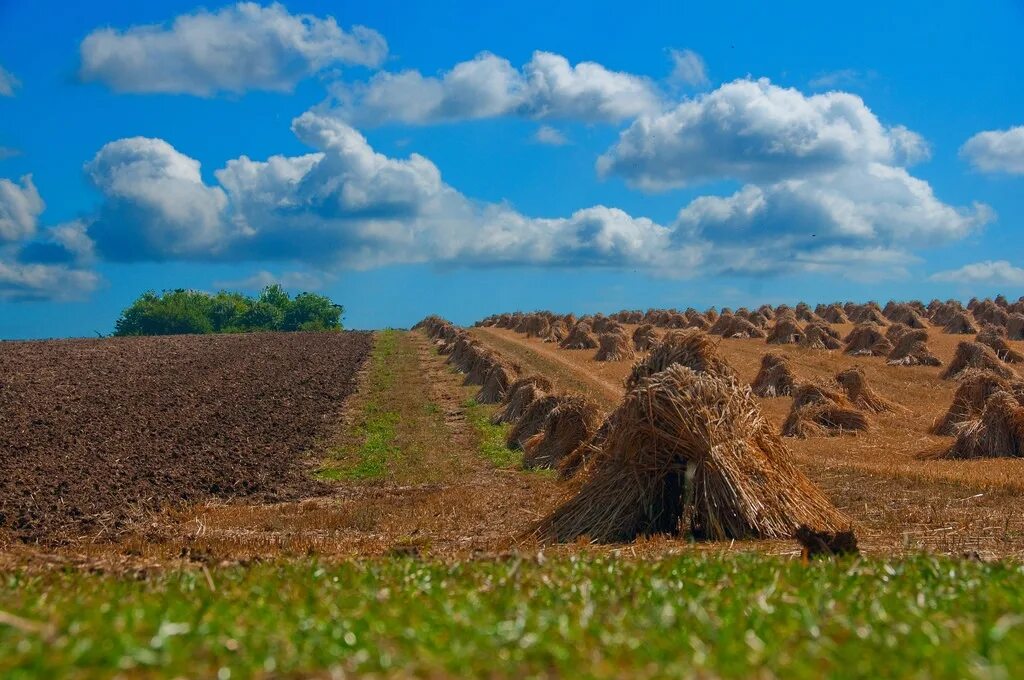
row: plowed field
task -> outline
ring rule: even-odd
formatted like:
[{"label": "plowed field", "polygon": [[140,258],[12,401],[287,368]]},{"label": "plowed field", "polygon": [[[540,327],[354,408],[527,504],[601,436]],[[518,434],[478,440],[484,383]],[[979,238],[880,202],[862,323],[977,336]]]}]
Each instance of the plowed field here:
[{"label": "plowed field", "polygon": [[355,375],[371,350],[372,334],[347,332],[197,336],[0,343],[0,535],[49,545],[84,536],[108,539],[128,522],[167,504],[244,497],[257,501],[287,500],[315,494],[324,488],[309,476],[306,452],[337,423],[344,401],[355,389]]}]

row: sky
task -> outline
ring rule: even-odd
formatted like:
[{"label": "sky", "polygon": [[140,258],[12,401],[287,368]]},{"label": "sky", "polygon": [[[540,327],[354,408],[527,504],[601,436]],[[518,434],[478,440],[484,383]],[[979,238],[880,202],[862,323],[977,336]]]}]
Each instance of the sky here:
[{"label": "sky", "polygon": [[69,3],[0,0],[0,339],[88,336],[109,333],[120,311],[143,291],[179,288],[257,290],[270,283],[326,294],[346,308],[345,325],[354,328],[406,327],[432,312],[465,324],[499,311],[545,309],[580,312],[862,300],[1024,295],[1024,106],[1024,3],[1019,2],[787,3],[397,1],[250,3],[137,2]]}]

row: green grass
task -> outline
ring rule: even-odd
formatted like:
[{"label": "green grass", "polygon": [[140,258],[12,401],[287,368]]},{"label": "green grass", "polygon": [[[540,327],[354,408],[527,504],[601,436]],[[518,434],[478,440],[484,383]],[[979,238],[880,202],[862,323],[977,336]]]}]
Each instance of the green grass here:
[{"label": "green grass", "polygon": [[495,425],[490,422],[490,418],[494,411],[495,407],[477,403],[474,399],[470,398],[464,402],[467,420],[473,428],[477,436],[479,453],[497,467],[510,468],[522,467],[522,451],[507,449],[506,442],[509,428],[507,424]]},{"label": "green grass", "polygon": [[378,333],[370,359],[371,364],[367,390],[368,395],[353,439],[360,442],[356,449],[343,448],[331,452],[328,461],[315,473],[318,478],[328,480],[367,479],[383,477],[388,471],[388,463],[400,455],[400,449],[395,445],[399,415],[385,406],[389,392],[394,389],[395,377],[392,362],[398,348],[398,331],[385,330]]},{"label": "green grass", "polygon": [[164,572],[145,579],[78,572],[0,575],[0,610],[52,628],[51,633],[29,632],[0,622],[0,678],[106,676],[119,671],[134,675],[156,670],[163,676],[244,677],[262,673],[289,674],[337,669],[358,673],[477,676],[565,675],[599,677],[783,677],[790,678],[851,677],[1010,678],[1024,665],[1024,567],[1010,563],[983,564],[926,557],[895,561],[851,561],[811,564],[749,555],[689,556],[646,561],[596,557],[444,563],[399,559],[328,564],[296,562],[213,569],[212,590],[202,571]]}]

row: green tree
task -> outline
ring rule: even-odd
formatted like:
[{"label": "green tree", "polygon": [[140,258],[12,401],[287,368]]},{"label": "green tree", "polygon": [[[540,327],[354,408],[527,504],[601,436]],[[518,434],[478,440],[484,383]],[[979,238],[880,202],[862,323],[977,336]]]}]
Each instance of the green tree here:
[{"label": "green tree", "polygon": [[145,335],[164,335],[214,332],[209,317],[209,298],[203,294],[179,289],[159,295],[151,291],[145,293],[121,314],[115,325],[115,335],[122,336]]},{"label": "green tree", "polygon": [[335,304],[327,297],[311,293],[300,293],[291,302],[288,310],[284,316],[281,328],[285,331],[299,331],[336,330],[341,328],[341,317],[345,308]]},{"label": "green tree", "polygon": [[116,322],[114,335],[120,336],[226,332],[336,330],[342,328],[341,319],[343,308],[324,296],[303,292],[293,299],[277,284],[264,289],[256,299],[236,292],[221,291],[214,295],[203,292],[178,289],[158,294],[152,291],[145,292],[124,310]]}]

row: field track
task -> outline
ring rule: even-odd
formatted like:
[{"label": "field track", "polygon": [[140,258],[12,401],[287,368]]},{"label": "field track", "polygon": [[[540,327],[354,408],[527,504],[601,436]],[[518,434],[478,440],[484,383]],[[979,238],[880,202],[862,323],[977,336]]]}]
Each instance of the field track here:
[{"label": "field track", "polygon": [[0,353],[0,530],[23,541],[53,544],[88,534],[93,540],[110,538],[130,520],[167,505],[214,499],[250,498],[254,501],[274,501],[299,498],[323,492],[326,487],[312,480],[306,453],[337,419],[346,398],[354,391],[356,374],[371,349],[372,334],[348,332],[198,336],[1,343]]},{"label": "field track", "polygon": [[[1010,458],[955,461],[921,459],[921,455],[950,443],[952,438],[928,434],[929,425],[950,406],[956,383],[940,379],[941,367],[887,366],[881,357],[858,357],[789,345],[767,345],[763,339],[727,339],[719,342],[718,350],[737,370],[742,380],[748,382],[755,377],[762,356],[770,350],[788,354],[800,379],[827,378],[850,366],[862,366],[869,382],[878,392],[909,409],[905,414],[876,414],[871,430],[854,436],[786,440],[795,460],[808,476],[823,488],[836,505],[856,519],[862,544],[868,551],[882,554],[922,548],[954,553],[973,551],[991,555],[1024,557],[1024,460]],[[470,334],[532,371],[546,375],[562,390],[584,392],[611,411],[624,393],[623,383],[632,362],[595,362],[593,350],[565,350],[504,328],[479,327],[470,329]],[[963,336],[932,332],[929,346],[947,364]],[[790,408],[791,397],[758,399],[766,414],[781,426]],[[1018,351],[1024,350],[1024,341],[1010,341]],[[835,328],[844,334],[853,326],[838,324]]]}]

